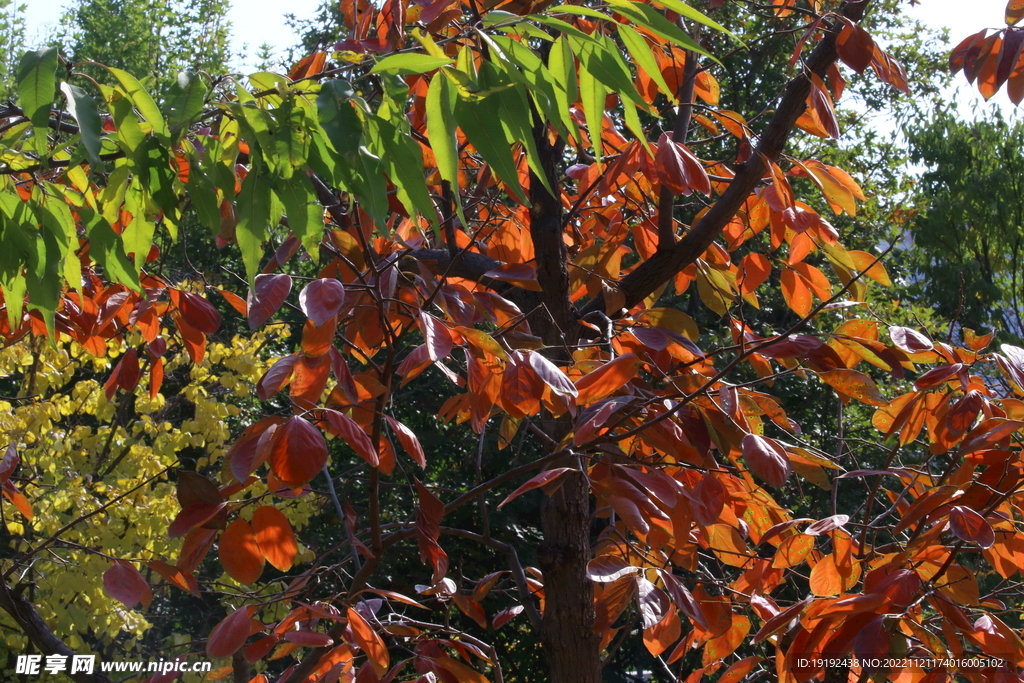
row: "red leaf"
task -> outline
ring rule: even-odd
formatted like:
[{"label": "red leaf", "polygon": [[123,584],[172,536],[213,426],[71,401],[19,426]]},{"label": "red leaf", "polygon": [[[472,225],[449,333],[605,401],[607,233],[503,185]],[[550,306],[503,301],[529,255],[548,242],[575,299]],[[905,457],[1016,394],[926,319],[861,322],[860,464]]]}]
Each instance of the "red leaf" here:
[{"label": "red leaf", "polygon": [[16,450],[15,444],[11,443],[7,448],[4,456],[0,464],[0,485],[6,483],[17,466],[20,460],[20,458]]},{"label": "red leaf", "polygon": [[771,264],[767,257],[761,254],[748,254],[740,261],[738,269],[737,286],[741,294],[746,294],[754,291],[767,280],[771,272]]},{"label": "red leaf", "polygon": [[921,375],[914,383],[915,387],[919,389],[923,389],[935,387],[944,383],[957,374],[963,367],[963,363],[952,363],[954,364],[942,365],[935,367]]},{"label": "red leaf", "polygon": [[435,362],[448,356],[454,346],[452,337],[448,329],[434,318],[426,313],[421,313],[419,320],[419,325],[424,337],[428,357]]},{"label": "red leaf", "polygon": [[912,354],[931,350],[935,347],[927,337],[912,329],[904,327],[892,326],[889,330],[890,337],[896,347],[907,353]]},{"label": "red leaf", "polygon": [[283,274],[261,274],[256,276],[254,289],[249,291],[247,302],[249,330],[256,330],[278,311],[291,291],[292,283],[290,276]]},{"label": "red leaf", "polygon": [[311,281],[300,293],[299,298],[300,308],[316,326],[320,327],[341,310],[345,299],[345,290],[343,285],[339,280],[332,278],[322,278]]},{"label": "red leaf", "polygon": [[280,481],[293,488],[298,488],[310,481],[321,471],[327,460],[327,447],[323,436],[319,430],[303,418],[297,416],[291,418],[278,428],[275,433],[270,455],[270,467]]},{"label": "red leaf", "polygon": [[206,478],[193,472],[185,471],[178,471],[178,480],[177,497],[182,509],[168,529],[169,536],[173,538],[181,535],[193,528],[204,524],[224,509],[225,504],[216,486]]},{"label": "red leaf", "polygon": [[540,353],[529,352],[529,362],[530,366],[547,386],[557,394],[576,397],[578,393],[576,385],[553,363]]},{"label": "red leaf", "polygon": [[950,510],[949,519],[951,529],[955,536],[966,542],[977,543],[981,548],[986,549],[992,546],[995,541],[994,531],[987,521],[979,513],[972,509],[964,506],[952,506]]},{"label": "red leaf", "polygon": [[823,81],[815,73],[810,73],[812,84],[809,100],[815,114],[822,125],[823,130],[832,138],[840,138],[840,132],[832,101]]},{"label": "red leaf", "polygon": [[299,359],[298,353],[280,359],[264,373],[257,384],[257,397],[263,400],[267,400],[280,391],[291,379],[295,366]]},{"label": "red leaf", "polygon": [[260,506],[255,511],[252,521],[252,527],[260,552],[272,566],[283,572],[290,570],[298,551],[297,545],[292,527],[285,516],[277,508],[270,506]]},{"label": "red leaf", "polygon": [[264,558],[261,552],[255,535],[249,523],[240,518],[233,521],[222,533],[218,545],[220,561],[225,570],[231,577],[244,584],[250,585],[256,582],[262,573],[264,566]]},{"label": "red leaf", "polygon": [[188,325],[196,330],[205,334],[213,334],[219,329],[221,321],[218,312],[206,299],[196,294],[179,290],[170,289],[172,301],[178,308],[182,317]]},{"label": "red leaf", "polygon": [[406,426],[399,421],[387,415],[386,420],[397,436],[403,448],[410,457],[424,470],[426,466],[426,461],[424,452],[418,439],[414,433]]},{"label": "red leaf", "polygon": [[254,663],[267,655],[280,641],[280,636],[273,634],[260,638],[246,647],[244,655],[247,662]]},{"label": "red leaf", "polygon": [[154,399],[159,392],[163,382],[164,376],[164,366],[162,358],[158,358],[151,364],[150,377],[150,398]]},{"label": "red leaf", "polygon": [[853,23],[845,23],[836,41],[836,46],[839,57],[844,63],[859,74],[863,72],[871,63],[874,52],[874,42],[868,32],[858,25]]},{"label": "red leaf", "polygon": [[742,448],[744,460],[751,471],[761,479],[771,486],[780,487],[784,485],[790,475],[791,471],[789,459],[784,449],[771,439],[754,434],[747,434],[742,441]]},{"label": "red leaf", "polygon": [[206,652],[212,659],[222,659],[230,656],[244,645],[251,632],[251,617],[257,606],[250,605],[238,609],[216,625],[211,632],[206,645]]},{"label": "red leaf", "polygon": [[711,194],[710,180],[703,166],[686,146],[675,142],[671,138],[668,132],[662,134],[659,140],[655,161],[658,178],[671,192],[677,195],[690,195],[694,189],[708,196]]},{"label": "red leaf", "polygon": [[573,469],[569,467],[549,469],[534,477],[519,487],[501,502],[497,507],[500,508],[512,500],[526,492],[546,485],[555,480],[563,474]]},{"label": "red leaf", "polygon": [[524,611],[524,607],[521,605],[517,605],[504,610],[498,613],[493,617],[492,626],[495,630],[499,629],[513,618]]},{"label": "red leaf", "polygon": [[304,647],[326,647],[331,645],[335,642],[329,635],[315,631],[303,630],[293,630],[288,632],[284,635],[284,639],[290,642],[298,644]]},{"label": "red leaf", "polygon": [[380,677],[386,674],[389,662],[389,657],[387,649],[381,638],[372,628],[358,611],[352,608],[347,608],[347,614],[351,631],[360,648],[366,653],[368,659]]},{"label": "red leaf", "polygon": [[849,515],[835,515],[816,521],[811,524],[804,530],[804,534],[811,536],[818,536],[842,527],[849,521]]},{"label": "red leaf", "polygon": [[140,602],[147,606],[153,597],[150,587],[140,572],[132,564],[119,559],[108,569],[103,573],[103,586],[106,593],[124,604],[127,608],[131,608]]},{"label": "red leaf", "polygon": [[129,392],[133,391],[139,382],[140,370],[136,348],[131,348],[124,354],[115,367],[104,386],[106,396],[108,400],[112,398],[118,387],[122,388]]},{"label": "red leaf", "polygon": [[1024,427],[1024,422],[1002,418],[994,417],[983,421],[972,430],[965,438],[959,449],[962,454],[995,447],[1014,432]]},{"label": "red leaf", "polygon": [[434,568],[433,583],[437,583],[445,576],[448,566],[448,558],[437,542],[440,535],[440,523],[445,513],[445,506],[430,490],[417,479],[415,481],[419,503],[416,516],[416,530],[421,560]]},{"label": "red leaf", "polygon": [[199,598],[198,584],[195,578],[190,574],[183,571],[178,567],[170,565],[165,562],[158,560],[147,562],[147,567],[155,571],[170,583],[183,590],[190,593]]},{"label": "red leaf", "polygon": [[377,467],[379,463],[379,457],[377,451],[372,442],[357,422],[340,412],[335,410],[328,409],[324,411],[326,419],[325,429],[331,434],[344,440],[361,457],[373,467]]}]

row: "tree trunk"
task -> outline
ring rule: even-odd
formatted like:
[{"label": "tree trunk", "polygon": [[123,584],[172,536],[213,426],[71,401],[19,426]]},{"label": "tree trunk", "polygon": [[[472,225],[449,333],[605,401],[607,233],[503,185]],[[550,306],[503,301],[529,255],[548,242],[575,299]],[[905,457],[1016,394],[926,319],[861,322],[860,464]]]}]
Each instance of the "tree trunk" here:
[{"label": "tree trunk", "polygon": [[[591,629],[594,621],[593,584],[585,575],[590,556],[590,491],[588,479],[581,471],[563,475],[561,487],[542,503],[541,518],[544,540],[539,549],[539,564],[544,575],[545,607],[543,615],[542,638],[552,683],[599,683],[601,679],[600,637]],[[530,195],[531,236],[535,250],[540,292],[532,294],[526,310],[538,310],[530,319],[533,331],[545,341],[545,354],[557,362],[570,362],[568,350],[575,347],[579,335],[578,315],[569,297],[568,255],[563,236],[563,213],[561,200],[547,192],[538,178],[531,174]],[[534,131],[540,160],[550,186],[557,192],[558,175],[556,169],[564,145],[560,140],[551,145],[544,126]],[[542,420],[545,431],[556,444],[572,430],[571,416],[566,415],[561,418]],[[574,455],[550,465],[554,467],[581,467]]]},{"label": "tree trunk", "polygon": [[551,497],[546,497],[541,509],[544,540],[539,553],[540,567],[544,575],[545,603],[542,638],[551,674],[551,683],[597,683],[601,682],[600,639],[592,627],[595,618],[593,584],[585,575],[590,557],[590,485],[583,473],[567,473],[561,486]]}]

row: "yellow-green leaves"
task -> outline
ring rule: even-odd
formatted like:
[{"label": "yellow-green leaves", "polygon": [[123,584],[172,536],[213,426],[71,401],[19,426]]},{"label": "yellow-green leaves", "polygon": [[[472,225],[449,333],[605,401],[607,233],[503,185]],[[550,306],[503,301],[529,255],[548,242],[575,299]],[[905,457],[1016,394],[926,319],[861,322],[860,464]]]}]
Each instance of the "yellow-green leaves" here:
[{"label": "yellow-green leaves", "polygon": [[177,139],[186,130],[188,126],[203,110],[208,89],[203,80],[194,73],[180,72],[171,87],[163,106],[164,112],[166,113],[171,134]]},{"label": "yellow-green leaves", "polygon": [[264,176],[263,168],[255,164],[242,183],[241,191],[238,197],[238,223],[236,227],[236,239],[241,250],[247,278],[251,288],[258,270],[263,251],[263,242],[266,236],[266,229],[271,217],[270,184]]},{"label": "yellow-green leaves", "polygon": [[165,139],[169,137],[169,131],[158,106],[149,94],[135,77],[125,71],[108,66],[109,71],[114,75],[135,107],[152,129],[152,132]]},{"label": "yellow-green leaves", "polygon": [[384,72],[402,75],[407,74],[416,74],[429,72],[452,63],[450,58],[414,53],[403,53],[388,56],[376,63],[369,73],[380,73]]},{"label": "yellow-green leaves", "polygon": [[349,101],[356,95],[349,83],[339,79],[324,81],[316,101],[319,115],[319,122],[335,150],[342,155],[357,153],[362,136],[362,125],[356,112]]}]

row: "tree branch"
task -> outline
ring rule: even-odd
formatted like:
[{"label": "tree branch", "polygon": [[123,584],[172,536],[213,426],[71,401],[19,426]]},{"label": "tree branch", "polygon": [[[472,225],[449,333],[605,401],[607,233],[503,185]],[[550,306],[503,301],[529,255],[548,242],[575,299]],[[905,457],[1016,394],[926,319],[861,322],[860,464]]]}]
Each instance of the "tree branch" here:
[{"label": "tree branch", "polygon": [[[11,616],[42,655],[61,655],[70,658],[76,653],[55,635],[29,600],[9,588],[6,582],[0,581],[0,607]],[[68,676],[76,683],[111,683],[110,679],[102,673],[94,673],[90,674],[79,672]]]},{"label": "tree branch", "polygon": [[[685,51],[685,57],[683,81],[676,96],[680,102],[674,127],[672,137],[673,142],[682,144],[686,141],[691,121],[695,84],[697,73],[697,63],[696,54],[691,51]],[[658,216],[658,250],[670,249],[676,242],[673,216],[674,194],[663,182],[659,193]]]},{"label": "tree branch", "polygon": [[[661,250],[638,266],[620,281],[619,285],[626,299],[624,309],[631,309],[688,265],[692,263],[708,248],[738,211],[762,179],[767,168],[764,160],[773,161],[779,158],[800,115],[804,112],[811,85],[806,70],[823,77],[837,58],[836,41],[838,26],[828,31],[812,53],[805,66],[805,71],[790,81],[786,87],[779,105],[767,127],[761,135],[756,151],[739,171],[726,190],[698,223],[670,250]],[[843,3],[840,14],[851,21],[860,21],[870,0]],[[598,295],[581,311],[584,315],[593,310],[605,310],[603,296]]]}]

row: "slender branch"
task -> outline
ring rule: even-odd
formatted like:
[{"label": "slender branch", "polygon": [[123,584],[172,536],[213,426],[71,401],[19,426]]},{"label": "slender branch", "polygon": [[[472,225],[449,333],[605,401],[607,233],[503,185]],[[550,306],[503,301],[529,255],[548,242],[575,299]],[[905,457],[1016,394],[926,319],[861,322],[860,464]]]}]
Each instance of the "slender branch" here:
[{"label": "slender branch", "polygon": [[[671,250],[660,251],[640,264],[618,283],[625,298],[625,310],[631,309],[701,255],[719,235],[761,181],[767,169],[766,162],[778,159],[792,132],[799,117],[806,109],[806,101],[811,89],[811,82],[808,72],[824,77],[837,59],[836,40],[839,27],[831,27],[807,60],[805,71],[790,81],[785,89],[781,100],[765,131],[761,135],[756,151],[740,169],[724,192],[708,211]],[[843,3],[840,14],[847,19],[859,22],[871,0]],[[605,310],[604,296],[598,295],[580,313],[585,314],[593,310]]]},{"label": "slender branch", "polygon": [[[697,67],[696,53],[686,50],[685,57],[683,81],[676,97],[680,102],[672,136],[672,141],[679,144],[685,143],[691,122]],[[662,182],[659,196],[658,213],[658,250],[668,249],[676,244],[673,213],[674,197],[672,191]]]}]

